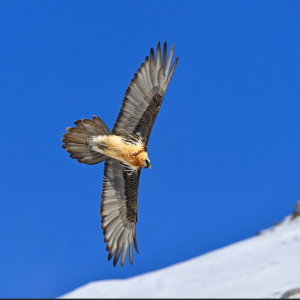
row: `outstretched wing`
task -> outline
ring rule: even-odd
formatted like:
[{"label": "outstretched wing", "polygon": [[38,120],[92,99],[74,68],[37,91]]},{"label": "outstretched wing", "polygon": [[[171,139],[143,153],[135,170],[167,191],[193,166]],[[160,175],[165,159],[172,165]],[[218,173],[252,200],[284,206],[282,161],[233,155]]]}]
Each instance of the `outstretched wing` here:
[{"label": "outstretched wing", "polygon": [[165,93],[174,71],[178,61],[179,57],[177,57],[170,71],[171,64],[174,50],[174,44],[172,47],[167,62],[167,45],[165,41],[161,58],[161,47],[159,42],[157,46],[157,53],[156,62],[153,48],[151,48],[149,61],[148,55],[141,67],[134,76],[125,94],[121,109],[113,129],[113,134],[124,136],[139,133],[141,134],[145,144],[147,145],[150,134],[155,120],[160,108]]},{"label": "outstretched wing", "polygon": [[132,265],[133,263],[133,244],[138,254],[136,235],[137,209],[138,184],[139,185],[140,170],[134,170],[118,161],[109,157],[105,163],[103,184],[101,205],[102,227],[107,245],[107,251],[109,251],[108,259],[110,260],[114,256],[113,264],[116,265],[122,251],[121,262],[121,267],[123,267],[128,249],[129,247],[129,260]]}]

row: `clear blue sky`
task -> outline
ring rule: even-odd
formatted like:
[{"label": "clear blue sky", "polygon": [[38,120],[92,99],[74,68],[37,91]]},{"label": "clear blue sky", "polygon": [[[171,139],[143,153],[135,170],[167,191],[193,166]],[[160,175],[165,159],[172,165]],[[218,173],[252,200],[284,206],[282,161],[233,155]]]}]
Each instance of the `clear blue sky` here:
[{"label": "clear blue sky", "polygon": [[[125,278],[165,267],[254,235],[261,229],[270,226],[291,212],[296,201],[300,196],[300,1],[0,1],[0,100],[1,104],[0,233],[0,297],[56,297],[93,280]],[[108,262],[100,224],[99,209],[104,164],[92,166],[82,165],[71,159],[61,147],[61,136],[65,128],[72,125],[74,120],[99,115],[111,129],[118,113],[126,89],[133,75],[157,42],[166,40],[170,45],[176,43],[175,52],[180,58],[152,132],[148,148],[152,169],[142,171],[139,193],[139,221],[137,227],[137,236],[140,254],[134,256],[134,266],[127,263],[123,269]]]}]

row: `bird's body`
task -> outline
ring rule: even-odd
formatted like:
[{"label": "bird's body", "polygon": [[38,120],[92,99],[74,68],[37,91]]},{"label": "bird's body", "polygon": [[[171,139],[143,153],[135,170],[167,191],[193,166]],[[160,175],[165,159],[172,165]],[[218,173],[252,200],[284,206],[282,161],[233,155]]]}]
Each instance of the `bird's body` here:
[{"label": "bird's body", "polygon": [[142,161],[148,158],[147,152],[145,150],[146,148],[143,142],[140,138],[130,139],[123,137],[115,135],[100,135],[88,138],[88,145],[96,152],[102,153],[109,157],[120,161],[136,170],[146,166]]},{"label": "bird's body", "polygon": [[107,245],[108,257],[109,261],[114,255],[113,265],[115,266],[121,256],[121,267],[124,263],[128,249],[129,251],[129,262],[133,264],[133,245],[138,253],[136,234],[138,188],[141,169],[151,167],[147,151],[149,137],[154,123],[162,104],[165,93],[178,61],[178,56],[171,68],[174,45],[171,50],[167,61],[167,46],[165,42],[162,55],[160,44],[158,42],[156,59],[152,48],[150,52],[150,60],[148,55],[141,67],[134,76],[126,92],[119,115],[111,132],[99,117],[93,116],[93,120],[85,119],[75,121],[76,127],[67,128],[62,140],[64,149],[78,162],[92,165],[105,161],[104,174],[100,213],[103,231]]}]

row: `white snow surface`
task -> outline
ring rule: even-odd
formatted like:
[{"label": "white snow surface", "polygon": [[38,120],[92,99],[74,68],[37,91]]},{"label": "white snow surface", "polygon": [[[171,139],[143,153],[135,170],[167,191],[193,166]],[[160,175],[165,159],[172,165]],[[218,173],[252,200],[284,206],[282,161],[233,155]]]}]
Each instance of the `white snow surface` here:
[{"label": "white snow surface", "polygon": [[[291,290],[300,288],[300,216],[293,220],[288,216],[278,225],[263,231],[258,235],[195,258],[166,268],[127,279],[115,280],[108,280],[92,282],[62,296],[60,298],[196,298],[279,298],[285,293]],[[300,297],[300,292],[290,296],[290,298]]]}]

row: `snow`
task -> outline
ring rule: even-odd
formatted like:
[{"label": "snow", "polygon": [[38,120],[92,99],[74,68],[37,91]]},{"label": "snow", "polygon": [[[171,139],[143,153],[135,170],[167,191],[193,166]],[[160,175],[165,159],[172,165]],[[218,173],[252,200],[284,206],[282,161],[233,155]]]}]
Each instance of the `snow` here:
[{"label": "snow", "polygon": [[61,298],[187,298],[195,297],[202,298],[280,298],[285,292],[288,298],[300,297],[300,217],[293,219],[290,215],[279,224],[262,232],[256,236],[195,258],[169,267],[161,270],[122,280],[111,280],[92,282],[62,296]]}]

